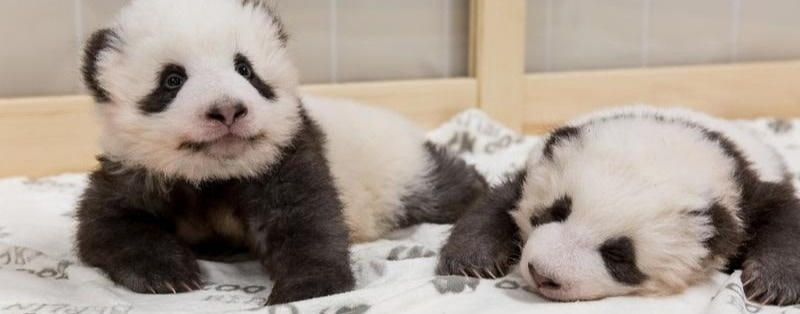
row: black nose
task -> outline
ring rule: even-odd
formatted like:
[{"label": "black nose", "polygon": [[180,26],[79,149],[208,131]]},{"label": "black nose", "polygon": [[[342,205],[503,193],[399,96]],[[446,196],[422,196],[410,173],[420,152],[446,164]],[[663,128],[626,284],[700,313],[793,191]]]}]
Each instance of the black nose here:
[{"label": "black nose", "polygon": [[218,105],[214,106],[206,113],[206,117],[208,120],[220,122],[227,126],[231,125],[248,114],[248,110],[247,107],[240,103],[235,103],[237,104],[220,106]]},{"label": "black nose", "polygon": [[546,277],[537,272],[532,263],[528,263],[528,269],[534,281],[539,288],[550,289],[556,290],[561,288],[561,285],[553,279]]}]

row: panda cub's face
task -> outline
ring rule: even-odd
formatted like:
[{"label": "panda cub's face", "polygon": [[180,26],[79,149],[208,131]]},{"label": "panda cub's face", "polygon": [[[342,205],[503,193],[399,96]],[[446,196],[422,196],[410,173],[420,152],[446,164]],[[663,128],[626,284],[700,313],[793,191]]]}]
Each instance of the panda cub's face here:
[{"label": "panda cub's face", "polygon": [[520,203],[512,213],[524,241],[520,262],[520,273],[544,297],[556,300],[588,300],[621,295],[664,295],[680,292],[689,285],[706,278],[709,273],[724,265],[724,258],[713,254],[708,244],[717,233],[711,220],[711,215],[722,217],[728,214],[723,205],[736,204],[730,161],[699,133],[686,127],[643,120],[633,120],[585,125],[579,128],[566,128],[552,135],[547,148],[537,150],[529,161]]},{"label": "panda cub's face", "polygon": [[207,0],[200,3],[193,0],[136,0],[119,14],[114,27],[94,34],[87,47],[84,65],[84,79],[96,98],[103,129],[101,143],[105,155],[129,165],[143,167],[165,176],[185,179],[196,183],[208,180],[251,176],[263,172],[279,157],[280,149],[288,144],[300,124],[296,73],[286,53],[286,38],[281,25],[270,9],[256,1],[228,0]]}]

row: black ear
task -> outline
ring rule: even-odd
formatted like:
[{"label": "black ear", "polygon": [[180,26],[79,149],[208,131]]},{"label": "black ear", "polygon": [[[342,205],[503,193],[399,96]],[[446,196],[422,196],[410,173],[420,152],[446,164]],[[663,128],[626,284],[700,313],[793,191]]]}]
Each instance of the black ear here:
[{"label": "black ear", "polygon": [[282,46],[286,47],[289,39],[289,36],[284,24],[279,16],[278,17],[276,6],[272,1],[264,0],[242,0],[242,5],[246,7],[251,6],[262,9],[271,19],[276,30],[276,35]]},{"label": "black ear", "polygon": [[86,44],[84,51],[83,62],[81,70],[84,82],[97,103],[106,103],[111,101],[107,91],[103,89],[98,80],[98,61],[100,54],[109,49],[116,49],[114,45],[118,36],[110,29],[102,29],[93,34]]}]

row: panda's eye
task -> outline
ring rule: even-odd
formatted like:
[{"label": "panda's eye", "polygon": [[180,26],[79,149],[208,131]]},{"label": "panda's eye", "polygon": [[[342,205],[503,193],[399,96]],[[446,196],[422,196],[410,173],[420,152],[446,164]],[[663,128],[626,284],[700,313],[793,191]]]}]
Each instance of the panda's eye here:
[{"label": "panda's eye", "polygon": [[572,199],[568,196],[563,196],[552,203],[549,207],[540,209],[542,214],[530,218],[530,224],[534,227],[548,223],[557,222],[564,222],[570,216],[572,209]]},{"label": "panda's eye", "polygon": [[247,63],[243,61],[238,61],[235,66],[236,70],[239,74],[245,78],[249,79],[252,77],[253,73],[251,66]]},{"label": "panda's eye", "polygon": [[185,77],[182,75],[178,73],[170,73],[164,80],[163,85],[166,89],[173,90],[180,88],[185,82]]}]

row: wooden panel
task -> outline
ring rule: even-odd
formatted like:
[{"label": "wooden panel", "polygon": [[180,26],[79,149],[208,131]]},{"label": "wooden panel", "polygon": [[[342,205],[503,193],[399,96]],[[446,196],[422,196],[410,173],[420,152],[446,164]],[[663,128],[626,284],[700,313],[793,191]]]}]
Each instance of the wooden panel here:
[{"label": "wooden panel", "polygon": [[40,98],[0,100],[0,145],[2,151],[0,155],[0,177],[24,175],[38,176],[91,169],[95,164],[97,126],[94,120],[91,99],[83,96],[71,96],[69,97]]},{"label": "wooden panel", "polygon": [[372,105],[389,109],[400,113],[424,127],[429,129],[437,126],[459,112],[477,106],[477,85],[476,80],[467,78],[458,78],[456,79],[372,82],[325,85],[309,85],[302,88],[304,94],[326,97],[352,99]]},{"label": "wooden panel", "polygon": [[800,116],[800,61],[784,62],[682,67],[545,74],[527,75],[525,86],[525,121],[524,132],[529,133],[541,133],[574,116],[606,107],[644,103],[659,106],[684,106],[728,118],[751,118],[763,116],[786,117]]},{"label": "wooden panel", "polygon": [[474,14],[472,29],[474,41],[472,58],[474,63],[472,68],[479,83],[478,92],[479,107],[491,116],[512,129],[518,130],[522,128],[523,116],[519,113],[523,112],[524,88],[525,44],[524,34],[526,26],[525,15],[526,0],[474,0],[472,7]]},{"label": "wooden panel", "polygon": [[[92,100],[86,96],[66,96],[61,97],[18,99],[0,99],[0,177],[11,176],[42,176],[68,172],[87,171],[97,164],[93,157],[98,153],[97,142],[98,128],[94,118]],[[302,92],[318,96],[347,98],[397,111],[423,126],[430,128],[440,124],[458,112],[476,106],[477,85],[473,79],[448,79],[443,80],[387,82],[306,86],[302,87]]]}]

